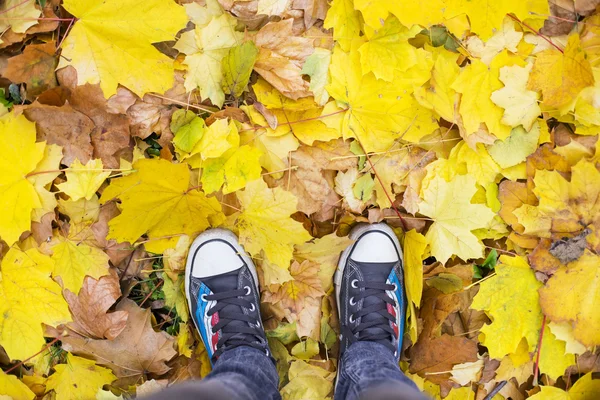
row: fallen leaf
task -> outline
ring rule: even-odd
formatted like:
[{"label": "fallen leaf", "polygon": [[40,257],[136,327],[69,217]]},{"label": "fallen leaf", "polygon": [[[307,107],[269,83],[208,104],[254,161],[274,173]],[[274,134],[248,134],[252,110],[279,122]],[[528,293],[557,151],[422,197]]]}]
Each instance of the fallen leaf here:
[{"label": "fallen leaf", "polygon": [[103,165],[101,160],[91,160],[84,165],[80,161],[76,159],[70,166],[66,173],[67,178],[67,182],[56,186],[74,201],[84,198],[90,201],[96,192],[110,174],[110,171],[103,171]]},{"label": "fallen leaf", "polygon": [[92,120],[69,105],[58,107],[42,105],[33,105],[23,110],[24,115],[30,120],[36,123],[36,127],[38,139],[47,141],[47,143],[60,145],[63,149],[63,163],[69,165],[76,159],[86,164],[92,158],[93,150],[91,143],[91,134],[94,128],[94,124]]},{"label": "fallen leaf", "polygon": [[124,330],[113,340],[102,340],[86,339],[72,335],[64,338],[63,343],[64,348],[75,354],[87,357],[95,361],[99,364],[110,368],[117,377],[133,383],[142,376],[148,373],[159,375],[165,374],[170,369],[165,363],[177,354],[174,348],[174,339],[164,332],[155,332],[152,327],[150,310],[138,307],[132,300],[124,299],[116,306],[116,311],[127,312],[129,316]]},{"label": "fallen leaf", "polygon": [[4,15],[3,19],[0,23],[0,31],[4,32],[10,28],[14,33],[24,33],[31,27],[38,24],[38,17],[40,17],[41,11],[36,6],[35,0],[28,0],[24,1],[18,0],[5,0],[0,8],[0,12]]},{"label": "fallen leaf", "polygon": [[240,242],[251,255],[259,255],[263,249],[266,256],[271,263],[283,268],[287,267],[292,258],[293,246],[297,244],[301,244],[312,238],[301,225],[289,217],[296,211],[297,200],[295,196],[279,187],[270,190],[262,178],[248,183],[245,190],[236,193],[242,207],[242,211],[237,217],[236,225],[239,230]]},{"label": "fallen leaf", "polygon": [[[104,191],[100,200],[102,204],[117,198],[121,200],[122,213],[109,222],[110,231],[108,237],[121,242],[134,242],[146,232],[150,238],[157,238],[162,240],[147,243],[147,249],[154,249],[156,253],[162,253],[168,246],[169,240],[162,237],[183,234],[194,236],[208,227],[213,223],[218,224],[223,218],[220,205],[216,199],[207,197],[197,189],[189,190],[189,171],[186,164],[172,164],[168,161],[157,159],[141,159],[134,164],[136,172],[124,177],[113,179],[111,183]],[[175,222],[174,216],[177,216],[179,222]]]},{"label": "fallen leaf", "polygon": [[31,400],[35,399],[36,395],[22,382],[14,375],[8,375],[3,372],[5,371],[0,371],[0,398],[6,397],[6,400]]},{"label": "fallen leaf", "polygon": [[57,63],[56,56],[56,49],[53,42],[49,42],[44,44],[32,45],[25,47],[23,54],[10,58],[7,66],[1,75],[15,83],[25,83],[27,86],[27,98],[32,101],[43,92],[56,86],[57,84],[55,73],[55,68]]},{"label": "fallen leaf", "polygon": [[472,204],[471,200],[476,190],[474,177],[466,175],[458,175],[450,182],[446,182],[443,177],[435,176],[423,193],[423,200],[419,205],[419,212],[434,219],[434,223],[429,229],[426,235],[427,242],[431,247],[431,253],[439,261],[444,263],[454,254],[464,260],[471,258],[479,258],[483,256],[483,247],[471,231],[483,227],[494,217],[494,213],[488,208],[481,204]]},{"label": "fallen leaf", "polygon": [[269,23],[259,30],[255,39],[256,45],[259,49],[259,55],[254,67],[255,71],[284,95],[293,99],[309,96],[309,83],[302,79],[302,68],[305,61],[314,51],[312,40],[295,35],[292,28],[293,19]]},{"label": "fallen leaf", "polygon": [[[420,338],[410,351],[411,364],[410,365],[410,372],[418,374],[423,377],[427,377],[431,382],[438,383],[445,381],[450,375],[453,367],[458,364],[477,361],[477,343],[464,337],[456,337],[444,334],[437,338],[430,339],[424,338]],[[446,374],[430,374],[428,373],[447,372]]]},{"label": "fallen leaf", "polygon": [[571,35],[563,54],[555,49],[545,50],[537,55],[528,83],[528,89],[542,92],[544,106],[550,109],[558,109],[561,113],[565,113],[565,108],[569,108],[570,104],[585,87],[594,84],[594,79],[589,61],[581,47],[580,37],[576,33]]},{"label": "fallen leaf", "polygon": [[[174,3],[156,0],[140,3],[135,0],[111,0],[100,3],[93,1],[65,0],[62,6],[77,19],[62,46],[62,55],[58,69],[71,65],[78,71],[78,84],[99,83],[106,98],[110,97],[116,93],[118,84],[122,84],[139,96],[149,92],[163,93],[172,87],[174,71],[172,61],[153,47],[152,43],[173,40],[178,30],[184,27],[187,20],[184,9]],[[161,29],[154,29],[154,22],[161,20]],[[170,15],[168,21],[163,19],[164,15]],[[90,37],[97,38],[91,42]],[[133,75],[130,71],[137,71]]]},{"label": "fallen leaf", "polygon": [[482,342],[488,349],[490,357],[499,359],[510,353],[515,352],[522,339],[526,339],[530,350],[535,349],[542,323],[542,312],[538,292],[542,284],[538,282],[526,261],[520,257],[501,256],[499,264],[495,267],[496,275],[480,284],[480,289],[473,301],[471,308],[485,311],[492,318],[492,323],[483,327],[480,331],[485,335]]},{"label": "fallen leaf", "polygon": [[73,322],[69,323],[69,327],[79,334],[94,339],[101,339],[105,338],[112,340],[116,338],[122,332],[126,325],[128,314],[126,311],[119,311],[107,312],[121,296],[118,277],[114,272],[97,280],[87,275],[78,296],[67,290],[63,293],[69,305],[69,308],[73,317]]},{"label": "fallen leaf", "polygon": [[539,290],[540,296],[540,304],[545,314],[554,322],[568,322],[572,324],[574,337],[580,342],[588,347],[595,346],[600,343],[600,318],[594,310],[596,306],[600,301],[600,294],[596,288],[600,281],[600,273],[597,267],[600,258],[586,249],[584,253],[579,259],[559,269],[550,279],[544,287]]},{"label": "fallen leaf", "polygon": [[55,371],[48,379],[46,385],[46,391],[54,390],[57,400],[66,400],[76,398],[94,398],[98,390],[114,381],[116,378],[110,370],[96,365],[95,362],[69,354],[67,357],[67,364],[59,364],[54,367]]},{"label": "fallen leaf", "polygon": [[0,343],[11,360],[24,360],[37,353],[45,343],[42,327],[42,323],[51,326],[56,326],[71,320],[71,316],[68,310],[67,304],[61,294],[61,287],[51,279],[50,275],[54,268],[54,263],[51,258],[32,248],[24,252],[13,246],[4,257],[1,265],[2,279],[0,283],[0,294],[3,300],[0,306],[0,315],[2,319],[0,325]]}]

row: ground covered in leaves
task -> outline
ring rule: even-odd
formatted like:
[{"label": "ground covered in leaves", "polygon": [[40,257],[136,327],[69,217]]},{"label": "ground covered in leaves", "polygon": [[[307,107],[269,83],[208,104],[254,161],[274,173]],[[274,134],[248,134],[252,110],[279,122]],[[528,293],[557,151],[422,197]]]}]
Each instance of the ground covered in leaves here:
[{"label": "ground covered in leaves", "polygon": [[435,399],[594,399],[600,397],[600,275],[600,23],[599,0],[430,0],[218,0],[5,0],[0,3],[0,257],[0,399],[127,399],[208,374],[211,366],[187,311],[182,282],[187,247],[196,235],[212,226],[234,230],[259,267],[263,316],[286,400],[331,398],[337,361],[339,327],[331,280],[339,252],[350,243],[347,234],[356,223],[387,221],[403,241],[409,306],[401,367],[422,389]]}]

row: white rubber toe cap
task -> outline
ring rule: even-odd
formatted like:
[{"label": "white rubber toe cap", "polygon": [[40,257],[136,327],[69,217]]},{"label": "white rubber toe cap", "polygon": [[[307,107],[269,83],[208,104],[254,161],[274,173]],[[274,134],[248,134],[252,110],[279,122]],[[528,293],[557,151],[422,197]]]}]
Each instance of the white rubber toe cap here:
[{"label": "white rubber toe cap", "polygon": [[384,232],[380,230],[373,230],[365,233],[358,239],[352,251],[349,256],[351,259],[357,262],[379,263],[396,262],[400,260],[400,258],[397,249],[392,239]]}]

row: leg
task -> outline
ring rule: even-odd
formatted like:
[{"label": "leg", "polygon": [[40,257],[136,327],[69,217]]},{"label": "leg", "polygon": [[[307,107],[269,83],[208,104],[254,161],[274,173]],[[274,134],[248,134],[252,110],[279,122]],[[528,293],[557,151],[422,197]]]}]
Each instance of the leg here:
[{"label": "leg", "polygon": [[213,229],[205,232],[195,239],[190,249],[187,261],[185,285],[190,314],[206,348],[214,370],[201,382],[193,382],[167,390],[152,399],[194,399],[277,400],[281,398],[278,389],[278,374],[267,342],[260,315],[260,294],[255,266],[238,242],[234,234],[223,229]]},{"label": "leg", "polygon": [[402,373],[394,356],[385,346],[374,342],[358,342],[351,345],[344,354],[343,358],[340,362],[340,367],[335,395],[336,400],[346,399],[351,400],[359,399],[378,400],[421,400],[428,399],[417,388],[415,384]]},{"label": "leg", "polygon": [[183,383],[158,393],[145,400],[168,400],[173,399],[184,400],[280,400],[278,389],[278,375],[271,358],[259,350],[244,345],[227,351],[215,362],[212,372],[204,380]]},{"label": "leg", "polygon": [[[350,237],[356,242],[342,253],[335,276],[336,294],[341,328],[338,379],[335,396],[336,400],[348,399],[353,400],[364,397],[370,399],[426,399],[415,386],[401,371],[398,365],[402,343],[406,306],[406,299],[403,281],[403,265],[402,250],[393,230],[383,223],[373,225],[360,225],[351,232]],[[391,391],[395,396],[385,396]]]}]

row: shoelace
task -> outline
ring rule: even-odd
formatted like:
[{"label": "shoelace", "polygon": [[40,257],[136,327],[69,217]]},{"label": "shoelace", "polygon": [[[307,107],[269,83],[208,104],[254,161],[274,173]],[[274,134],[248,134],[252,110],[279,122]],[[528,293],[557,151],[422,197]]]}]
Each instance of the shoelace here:
[{"label": "shoelace", "polygon": [[349,316],[349,322],[352,324],[361,317],[368,315],[378,314],[379,316],[369,321],[362,321],[352,329],[350,325],[344,325],[342,329],[344,336],[349,339],[351,344],[357,341],[373,341],[381,343],[390,348],[393,353],[396,349],[392,343],[395,333],[389,322],[396,322],[396,318],[387,311],[387,304],[396,306],[395,301],[385,292],[397,289],[395,285],[372,281],[357,282],[356,287],[365,289],[354,296],[349,300],[353,300],[352,304],[368,297],[373,296],[383,301],[375,304],[364,307],[355,313]]},{"label": "shoelace", "polygon": [[[217,301],[216,305],[209,310],[207,314],[209,316],[219,312],[219,322],[212,328],[213,334],[222,329],[220,340],[217,343],[217,349],[214,354],[214,358],[218,358],[225,350],[241,346],[250,346],[263,351],[265,350],[260,325],[260,321],[250,315],[256,311],[255,304],[238,296],[246,296],[250,294],[250,287],[224,292],[204,296],[207,301]],[[224,309],[229,305],[235,305],[249,310],[251,314],[246,314]],[[242,326],[238,325],[228,330],[230,323],[236,321],[243,321],[249,323]]]}]

